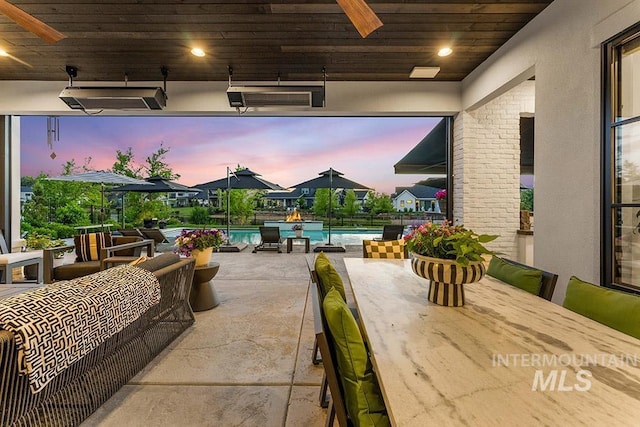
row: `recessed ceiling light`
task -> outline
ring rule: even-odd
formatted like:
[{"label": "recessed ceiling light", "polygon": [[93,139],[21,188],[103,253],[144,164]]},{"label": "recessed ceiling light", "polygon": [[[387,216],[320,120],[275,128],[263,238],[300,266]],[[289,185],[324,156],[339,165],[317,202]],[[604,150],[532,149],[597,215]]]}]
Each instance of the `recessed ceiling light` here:
[{"label": "recessed ceiling light", "polygon": [[433,78],[437,75],[440,70],[440,67],[414,67],[411,72],[409,78]]},{"label": "recessed ceiling light", "polygon": [[8,57],[10,55],[4,50],[0,49],[0,56],[4,57]]},{"label": "recessed ceiling light", "polygon": [[451,48],[449,47],[442,47],[438,52],[438,56],[443,57],[448,56],[453,52]]},{"label": "recessed ceiling light", "polygon": [[201,57],[205,56],[205,51],[204,53],[203,49],[197,47],[193,47],[195,48],[192,48],[191,52],[194,56]]}]

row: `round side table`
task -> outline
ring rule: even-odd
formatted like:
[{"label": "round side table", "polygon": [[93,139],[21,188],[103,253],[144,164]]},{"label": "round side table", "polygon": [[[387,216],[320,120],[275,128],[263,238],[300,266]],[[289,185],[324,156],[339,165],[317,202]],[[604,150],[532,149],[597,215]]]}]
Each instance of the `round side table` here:
[{"label": "round side table", "polygon": [[220,302],[212,281],[219,269],[219,263],[215,262],[211,262],[207,265],[201,266],[195,268],[191,292],[189,300],[193,312],[209,310],[217,306]]}]

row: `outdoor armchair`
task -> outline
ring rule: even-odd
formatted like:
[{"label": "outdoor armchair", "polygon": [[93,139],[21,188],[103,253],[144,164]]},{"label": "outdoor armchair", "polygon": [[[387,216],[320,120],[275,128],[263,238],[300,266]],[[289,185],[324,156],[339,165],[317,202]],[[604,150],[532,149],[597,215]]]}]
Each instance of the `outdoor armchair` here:
[{"label": "outdoor armchair", "polygon": [[59,254],[76,248],[76,254],[80,254],[79,249],[75,244],[43,249],[44,279],[44,283],[47,284],[59,280],[68,280],[94,273],[99,271],[105,267],[104,260],[108,258],[118,257],[118,261],[128,260],[132,261],[140,257],[143,248],[147,248],[147,256],[152,257],[155,252],[155,248],[154,241],[150,239],[144,239],[140,237],[128,236],[111,236],[112,243],[110,246],[100,247],[96,259],[82,260],[77,257],[74,263],[57,265],[54,261]]},{"label": "outdoor armchair", "polygon": [[11,284],[13,279],[12,272],[14,268],[25,267],[31,265],[36,265],[38,270],[38,282],[42,282],[43,262],[42,251],[18,252],[10,253],[5,240],[2,230],[0,230],[0,281],[6,284]]}]

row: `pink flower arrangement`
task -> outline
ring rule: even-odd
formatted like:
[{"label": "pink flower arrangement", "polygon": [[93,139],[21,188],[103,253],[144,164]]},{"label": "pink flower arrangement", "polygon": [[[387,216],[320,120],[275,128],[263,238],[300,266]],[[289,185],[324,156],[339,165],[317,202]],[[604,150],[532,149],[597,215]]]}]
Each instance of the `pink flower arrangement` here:
[{"label": "pink flower arrangement", "polygon": [[446,199],[447,195],[447,190],[445,189],[441,189],[435,193],[435,198],[438,200],[442,200]]},{"label": "pink flower arrangement", "polygon": [[191,230],[183,229],[181,233],[175,240],[176,252],[185,256],[190,256],[192,250],[196,249],[201,250],[211,247],[216,248],[226,242],[226,237],[223,231],[214,228],[212,229],[203,229]]},{"label": "pink flower arrangement", "polygon": [[483,260],[482,255],[494,253],[482,245],[491,241],[499,236],[485,234],[479,235],[461,225],[454,226],[449,222],[445,220],[442,224],[438,224],[430,222],[425,223],[411,230],[404,238],[405,244],[410,252],[429,257],[445,259],[453,259],[462,265],[468,265],[469,262],[479,261]]}]

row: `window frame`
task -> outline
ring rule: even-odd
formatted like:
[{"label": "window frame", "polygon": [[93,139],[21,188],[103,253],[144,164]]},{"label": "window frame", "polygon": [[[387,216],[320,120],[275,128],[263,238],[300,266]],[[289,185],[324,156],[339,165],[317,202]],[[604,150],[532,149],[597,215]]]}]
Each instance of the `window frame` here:
[{"label": "window frame", "polygon": [[601,284],[606,287],[640,293],[640,282],[637,286],[616,283],[614,274],[615,250],[614,211],[621,208],[636,208],[640,210],[640,202],[632,203],[617,202],[615,198],[616,178],[615,162],[616,158],[614,151],[619,147],[615,144],[614,135],[617,130],[627,125],[640,122],[640,116],[617,120],[616,116],[620,109],[620,102],[621,76],[619,67],[621,56],[620,52],[623,45],[640,37],[640,21],[602,44],[601,77],[601,97],[602,101],[601,136],[601,157],[602,161],[601,174],[601,218]]}]

